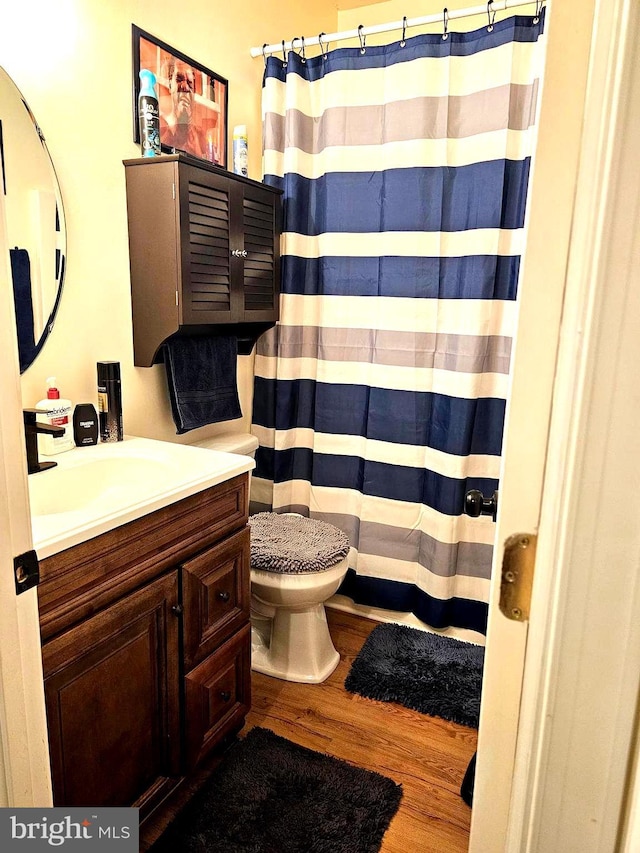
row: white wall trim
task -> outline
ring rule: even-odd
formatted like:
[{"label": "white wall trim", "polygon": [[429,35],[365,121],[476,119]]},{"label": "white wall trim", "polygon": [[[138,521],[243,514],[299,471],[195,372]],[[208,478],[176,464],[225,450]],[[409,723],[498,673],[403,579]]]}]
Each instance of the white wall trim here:
[{"label": "white wall trim", "polygon": [[508,850],[550,851],[613,851],[623,829],[622,810],[633,741],[640,666],[640,530],[632,497],[640,476],[640,445],[636,423],[640,400],[636,377],[640,353],[640,272],[640,173],[637,154],[640,125],[640,14],[632,0],[614,0],[597,6],[581,159],[572,235],[537,559],[555,571],[540,573],[533,591],[538,618],[532,622],[528,643],[511,814]]},{"label": "white wall trim", "polygon": [[621,829],[620,853],[636,853],[640,848],[640,735],[636,727],[636,746],[635,757],[630,773],[625,812]]},{"label": "white wall trim", "polygon": [[[586,0],[566,0],[547,10],[545,70],[540,101],[538,135],[530,182],[526,249],[523,255],[519,291],[519,316],[512,361],[511,384],[507,407],[500,484],[500,499],[496,528],[474,796],[469,853],[502,853],[519,848],[508,846],[507,837],[518,778],[514,775],[519,719],[522,709],[523,672],[530,624],[508,620],[499,610],[501,568],[506,537],[516,533],[533,533],[539,529],[559,337],[582,133],[589,52],[591,43],[593,3]],[[541,576],[548,568],[537,561],[536,573]]]},{"label": "white wall trim", "polygon": [[51,806],[51,788],[37,600],[35,588],[16,596],[13,570],[13,557],[31,549],[32,545],[28,499],[26,465],[22,429],[22,411],[13,301],[5,223],[4,196],[0,193],[0,365],[0,489],[0,806]]}]

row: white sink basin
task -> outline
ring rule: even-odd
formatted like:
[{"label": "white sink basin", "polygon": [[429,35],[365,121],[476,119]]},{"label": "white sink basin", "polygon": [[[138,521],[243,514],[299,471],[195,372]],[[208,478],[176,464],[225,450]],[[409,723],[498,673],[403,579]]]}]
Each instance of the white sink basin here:
[{"label": "white sink basin", "polygon": [[58,463],[57,467],[28,476],[34,547],[40,559],[51,555],[252,469],[255,465],[251,458],[189,446],[127,436],[124,441],[74,449],[51,458]]},{"label": "white sink basin", "polygon": [[130,501],[141,487],[159,490],[172,469],[162,462],[137,457],[115,456],[111,454],[108,458],[94,459],[80,459],[77,465],[56,469],[55,478],[42,476],[29,480],[31,496],[31,513],[36,517],[78,511],[97,501],[106,505]]}]

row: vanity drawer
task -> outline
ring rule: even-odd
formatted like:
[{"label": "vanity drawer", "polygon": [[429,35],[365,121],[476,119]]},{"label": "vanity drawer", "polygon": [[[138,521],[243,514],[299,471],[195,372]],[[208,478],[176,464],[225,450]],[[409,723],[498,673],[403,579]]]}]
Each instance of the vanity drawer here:
[{"label": "vanity drawer", "polygon": [[250,606],[250,561],[249,528],[245,527],[219,544],[203,552],[193,559],[182,564],[182,589],[184,620],[184,652],[185,670],[190,669],[209,655],[224,641],[248,622]]},{"label": "vanity drawer", "polygon": [[186,772],[191,770],[227,735],[240,728],[250,708],[250,644],[251,638],[250,627],[248,624],[210,656],[185,676]]},{"label": "vanity drawer", "polygon": [[248,511],[248,475],[241,475],[94,538],[41,561],[38,594],[42,640],[49,638],[110,604],[221,539],[246,526]]}]

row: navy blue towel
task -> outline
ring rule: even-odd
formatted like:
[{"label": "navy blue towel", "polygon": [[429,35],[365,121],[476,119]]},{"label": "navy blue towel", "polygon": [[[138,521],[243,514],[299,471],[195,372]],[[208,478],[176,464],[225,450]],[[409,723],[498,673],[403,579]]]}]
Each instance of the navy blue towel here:
[{"label": "navy blue towel", "polygon": [[242,417],[237,388],[237,338],[233,336],[212,336],[208,337],[176,337],[165,342],[163,349],[172,413],[178,435],[205,425]]},{"label": "navy blue towel", "polygon": [[18,344],[20,369],[22,373],[32,362],[36,353],[33,308],[31,285],[30,262],[28,250],[16,248],[10,250],[10,257],[13,285]]}]

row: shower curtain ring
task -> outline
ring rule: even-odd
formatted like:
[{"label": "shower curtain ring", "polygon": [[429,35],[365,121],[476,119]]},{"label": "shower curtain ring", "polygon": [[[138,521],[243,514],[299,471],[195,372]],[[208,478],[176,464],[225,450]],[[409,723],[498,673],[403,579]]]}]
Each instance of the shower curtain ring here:
[{"label": "shower curtain ring", "polygon": [[326,34],[325,32],[321,32],[318,36],[318,39],[321,52],[323,59],[326,60],[328,51],[329,49],[328,42],[327,45],[327,50],[325,51],[322,44],[322,37],[327,35]]},{"label": "shower curtain ring", "polygon": [[406,32],[407,26],[407,17],[403,15],[402,30],[402,37],[400,43],[400,47],[405,47],[406,42],[405,39]]},{"label": "shower curtain ring", "polygon": [[301,44],[302,42],[300,54],[301,56],[301,61],[303,64],[306,63],[306,53],[305,40],[304,36],[301,37]]},{"label": "shower curtain ring", "polygon": [[285,51],[285,41],[283,38],[282,43],[283,63],[283,67],[287,68],[287,55]]},{"label": "shower curtain ring", "polygon": [[362,32],[364,25],[360,24],[358,27],[358,35],[360,42],[360,53],[365,55],[366,49],[366,36]]},{"label": "shower curtain ring", "polygon": [[533,19],[533,23],[536,24],[539,22],[540,15],[543,7],[544,0],[536,0],[536,10],[535,15]]},{"label": "shower curtain ring", "polygon": [[491,32],[493,31],[496,12],[493,8],[493,0],[488,0],[487,7],[488,24],[487,31]]},{"label": "shower curtain ring", "polygon": [[266,46],[267,48],[267,43],[265,42],[262,47],[262,53],[265,66],[266,69],[267,63],[267,57],[265,51]]},{"label": "shower curtain ring", "polygon": [[443,32],[442,39],[447,41],[448,37],[448,28],[449,16],[448,9],[446,6],[443,10]]}]

